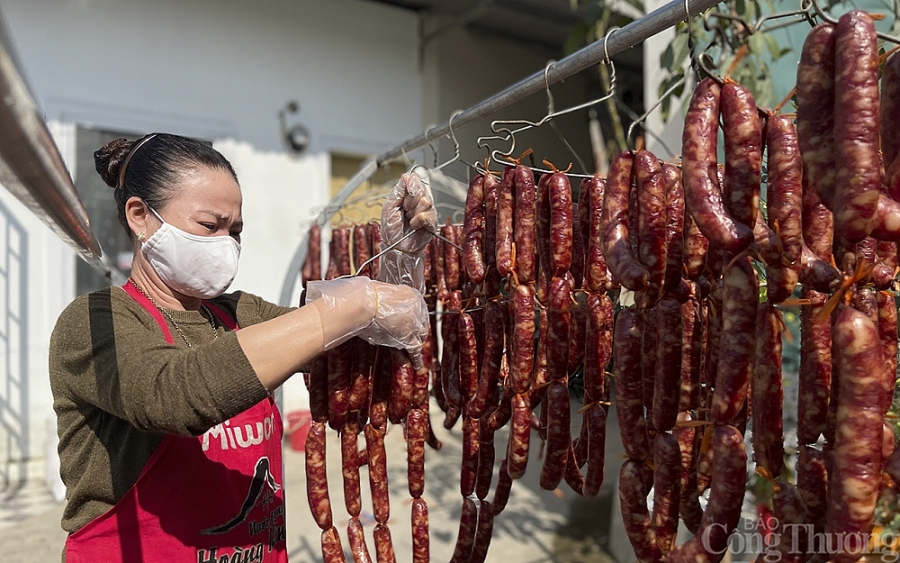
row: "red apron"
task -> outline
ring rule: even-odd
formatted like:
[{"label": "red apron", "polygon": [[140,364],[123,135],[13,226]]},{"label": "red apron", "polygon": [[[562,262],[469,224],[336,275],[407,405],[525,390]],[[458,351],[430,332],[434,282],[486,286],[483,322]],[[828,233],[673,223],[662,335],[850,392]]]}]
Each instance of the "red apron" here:
[{"label": "red apron", "polygon": [[[198,437],[165,436],[147,463],[134,486],[108,511],[68,537],[66,544],[66,563],[155,563],[159,562],[196,563],[287,563],[284,496],[282,474],[282,420],[273,400],[269,398]],[[169,343],[174,342],[161,313],[129,283],[123,288],[156,319]],[[206,302],[207,307],[232,331],[240,328],[221,308]]]}]

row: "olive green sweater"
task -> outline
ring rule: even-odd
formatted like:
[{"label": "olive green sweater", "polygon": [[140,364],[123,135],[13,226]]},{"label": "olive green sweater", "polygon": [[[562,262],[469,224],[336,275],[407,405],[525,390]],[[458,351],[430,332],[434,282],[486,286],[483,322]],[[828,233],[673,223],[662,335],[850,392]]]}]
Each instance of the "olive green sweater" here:
[{"label": "olive green sweater", "polygon": [[[165,434],[198,435],[263,400],[267,395],[232,331],[228,333],[217,319],[218,339],[205,316],[198,311],[169,311],[194,349],[190,349],[168,320],[174,344],[167,344],[157,321],[120,287],[113,287],[77,297],[60,315],[51,338],[49,354],[49,375],[58,421],[60,472],[67,489],[67,502],[61,526],[71,534],[111,508],[136,481],[142,469]],[[291,310],[267,302],[256,296],[238,291],[213,300],[243,327],[272,319]]]}]

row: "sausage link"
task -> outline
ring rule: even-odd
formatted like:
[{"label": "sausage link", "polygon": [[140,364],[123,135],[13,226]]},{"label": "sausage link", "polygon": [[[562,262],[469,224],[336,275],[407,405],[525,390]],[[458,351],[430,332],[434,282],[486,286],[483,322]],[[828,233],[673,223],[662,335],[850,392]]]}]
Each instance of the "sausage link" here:
[{"label": "sausage link", "polygon": [[657,351],[657,329],[658,321],[657,308],[641,310],[641,320],[643,328],[641,350],[641,387],[643,404],[647,414],[647,423],[652,429],[653,425],[652,411],[653,407],[653,399],[655,387]]},{"label": "sausage link", "polygon": [[878,323],[878,312],[877,299],[874,291],[869,287],[863,287],[856,291],[851,300],[853,308],[865,314],[877,327]]},{"label": "sausage link", "polygon": [[683,260],[685,273],[685,278],[696,281],[700,277],[706,266],[706,259],[709,245],[709,241],[706,237],[700,230],[690,213],[686,211],[684,221],[685,221],[684,234],[684,256]]},{"label": "sausage link", "polygon": [[561,277],[554,277],[551,282],[548,302],[547,319],[548,325],[547,362],[548,376],[551,381],[558,380],[566,377],[568,373],[568,345],[571,317],[571,292],[567,281]]},{"label": "sausage link", "polygon": [[349,400],[351,371],[350,358],[354,346],[352,342],[346,342],[327,352],[328,370],[328,421],[331,428],[339,430],[343,427],[347,420],[349,408]]},{"label": "sausage link", "polygon": [[[900,109],[900,57],[891,55],[885,63],[882,71],[880,109],[880,127],[881,147],[885,164],[888,168],[895,162],[900,149],[900,138],[896,131],[896,118]],[[898,200],[892,192],[892,198]]]},{"label": "sausage link", "polygon": [[469,416],[480,418],[491,408],[496,407],[498,396],[498,383],[504,350],[503,307],[498,301],[488,301],[485,306],[485,344],[481,362],[481,368],[475,393],[468,405]]},{"label": "sausage link", "polygon": [[752,227],[757,220],[759,208],[759,195],[762,159],[762,140],[764,139],[755,100],[748,89],[733,81],[727,79],[721,90],[721,98],[720,102],[723,128],[725,163],[724,182],[722,188],[725,207],[734,219],[748,227]]},{"label": "sausage link", "polygon": [[831,555],[834,561],[848,563],[857,561],[865,550],[872,529],[875,505],[880,488],[881,480],[884,363],[877,327],[866,315],[850,307],[845,307],[838,315],[832,330],[836,359],[835,363],[840,384],[837,409],[833,469],[830,475],[826,531],[849,539],[855,534],[858,542],[843,542],[844,552]]},{"label": "sausage link", "polygon": [[565,275],[572,263],[573,216],[572,192],[568,178],[565,174],[558,172],[551,175],[548,181],[548,194],[551,214],[550,229],[550,239],[551,247],[550,260],[551,272],[554,277],[561,277]]},{"label": "sausage link", "polygon": [[575,299],[575,304],[571,306],[570,327],[568,338],[568,354],[567,371],[569,374],[573,373],[583,364],[585,357],[587,312],[587,297],[584,292],[578,292],[571,295]]},{"label": "sausage link", "polygon": [[827,207],[831,208],[835,185],[834,161],[835,157],[834,139],[835,115],[835,26],[828,24],[820,24],[811,29],[804,42],[797,70],[796,91],[798,141],[808,185],[814,189]]},{"label": "sausage link", "polygon": [[512,336],[508,352],[508,357],[510,373],[509,383],[514,393],[523,393],[528,391],[532,382],[534,366],[534,344],[535,322],[534,289],[533,285],[519,284],[512,291],[509,303],[510,315],[510,321],[512,325]]},{"label": "sausage link", "polygon": [[[822,261],[830,261],[832,255],[833,241],[833,216],[831,212],[822,202],[817,192],[809,187],[807,176],[803,176],[801,183],[803,187],[802,198],[802,221],[803,245],[800,251],[811,254]],[[801,283],[807,284],[804,281],[801,272]]]},{"label": "sausage link", "polygon": [[515,206],[513,232],[513,236],[515,248],[515,270],[520,284],[534,283],[536,279],[536,252],[537,244],[536,217],[537,211],[536,207],[534,174],[527,166],[517,165],[514,170],[513,187]]},{"label": "sausage link", "polygon": [[882,170],[878,163],[879,135],[878,44],[873,19],[862,10],[854,10],[841,16],[835,29],[835,102],[834,109],[835,185],[833,206],[835,234],[851,243],[861,240],[870,234],[881,189]]},{"label": "sausage link", "polygon": [[462,496],[467,497],[473,494],[478,470],[479,452],[480,420],[465,416],[463,417],[462,436],[462,456],[460,480],[460,488]]},{"label": "sausage link", "polygon": [[777,553],[781,556],[779,560],[788,563],[800,563],[804,560],[803,549],[806,545],[806,536],[804,526],[807,522],[806,508],[798,490],[795,486],[782,479],[776,479],[772,501],[774,518],[774,527],[773,531],[776,542],[774,549],[768,548],[768,553]]},{"label": "sausage link", "polygon": [[348,398],[348,412],[354,412],[367,407],[369,402],[371,373],[374,362],[375,347],[360,338],[354,338],[351,350],[351,375]]},{"label": "sausage link", "polygon": [[478,378],[478,355],[475,322],[472,316],[465,312],[458,314],[459,362],[459,370],[460,388],[466,401],[471,400],[477,390]]},{"label": "sausage link", "polygon": [[480,421],[479,428],[478,465],[475,483],[475,495],[480,500],[484,500],[487,496],[491,485],[495,458],[494,433],[484,421]]},{"label": "sausage link", "polygon": [[608,400],[609,394],[606,372],[612,353],[614,320],[613,315],[613,305],[609,296],[604,293],[590,293],[587,299],[587,320],[585,332],[585,347],[583,379],[584,383],[584,400],[585,404],[603,400]]},{"label": "sausage link", "polygon": [[471,180],[468,187],[464,211],[464,258],[467,274],[474,283],[479,284],[484,280],[485,273],[484,250],[484,188],[485,174],[476,174]]},{"label": "sausage link", "polygon": [[416,498],[412,501],[411,515],[413,563],[428,563],[430,560],[430,544],[429,527],[428,508],[424,499]]},{"label": "sausage link", "polygon": [[449,563],[467,563],[475,541],[478,512],[475,502],[468,498],[464,497],[462,509],[460,517],[460,524],[457,539],[452,557]]},{"label": "sausage link", "polygon": [[332,238],[336,255],[336,262],[339,276],[348,276],[352,274],[350,246],[351,234],[351,227],[339,227],[332,230]]},{"label": "sausage link", "polygon": [[593,405],[584,414],[583,423],[587,428],[587,470],[582,491],[585,497],[594,497],[599,493],[604,477],[606,433],[606,408],[601,405]]},{"label": "sausage link", "polygon": [[600,225],[603,243],[603,254],[606,258],[607,265],[612,275],[613,281],[633,291],[643,290],[649,282],[650,274],[646,267],[637,260],[631,249],[628,220],[629,198],[632,191],[632,175],[635,157],[629,152],[623,150],[613,161],[609,170],[606,190],[602,208]]},{"label": "sausage link", "polygon": [[876,263],[871,275],[871,279],[874,286],[877,290],[882,291],[892,288],[895,276],[898,266],[897,243],[886,241],[878,241],[876,249]]},{"label": "sausage link", "polygon": [[781,248],[789,265],[783,262],[767,264],[767,295],[770,303],[780,303],[791,296],[799,278],[799,266],[803,239],[801,222],[802,200],[802,165],[797,138],[797,132],[789,117],[778,115],[768,118],[766,139],[767,145],[767,207],[769,227],[778,234],[781,244]]},{"label": "sausage link", "polygon": [[343,487],[345,505],[349,515],[353,518],[357,518],[361,511],[361,496],[359,466],[358,443],[359,427],[357,421],[349,421],[342,430],[340,435],[341,443]]},{"label": "sausage link", "polygon": [[408,488],[411,496],[415,499],[420,498],[424,492],[425,480],[425,437],[427,428],[427,416],[425,411],[419,408],[413,408],[408,413],[406,419],[407,459]]},{"label": "sausage link", "polygon": [[378,524],[386,524],[390,517],[390,506],[387,475],[386,454],[384,444],[384,432],[368,423],[364,430],[366,442],[366,449],[368,456],[368,469],[371,495],[373,504],[373,514]]},{"label": "sausage link", "polygon": [[348,539],[352,554],[356,563],[373,563],[367,547],[363,527],[358,518],[351,518],[348,523]]},{"label": "sausage link", "polygon": [[[379,222],[371,221],[366,225],[370,251],[373,255],[380,250],[382,241],[381,226]],[[370,266],[370,277],[373,279],[378,279],[380,268],[380,260],[375,260]],[[438,264],[435,261],[435,266]]]},{"label": "sausage link", "polygon": [[649,492],[646,482],[652,481],[652,471],[644,462],[628,459],[621,465],[619,480],[619,496],[624,527],[633,548],[638,562],[642,563],[659,562],[662,558],[662,554],[656,540],[651,523],[651,518],[646,503],[646,498]]},{"label": "sausage link", "polygon": [[408,411],[417,404],[415,400],[416,374],[408,354],[405,350],[390,348],[392,367],[391,392],[388,408],[388,418],[391,423],[398,424],[404,420]]},{"label": "sausage link", "polygon": [[878,328],[886,365],[886,376],[883,383],[884,389],[884,400],[883,409],[885,413],[891,408],[897,376],[897,360],[898,344],[897,340],[898,328],[898,317],[897,308],[892,294],[888,292],[878,292],[877,296],[878,314]]},{"label": "sausage link", "polygon": [[446,413],[445,418],[443,425],[445,429],[450,430],[454,427],[456,423],[459,419],[462,413],[461,408],[451,404]]},{"label": "sausage link", "polygon": [[[699,502],[699,493],[697,480],[696,459],[698,427],[686,425],[676,427],[673,432],[679,443],[680,451],[680,481],[679,514],[686,528],[692,533],[696,533],[701,521],[703,512]],[[679,414],[679,420],[687,422],[691,420],[690,414],[685,412]]]},{"label": "sausage link", "polygon": [[512,479],[509,475],[507,469],[507,461],[505,458],[500,465],[498,475],[498,483],[495,489],[493,498],[491,504],[494,509],[494,517],[503,511],[507,505],[512,484]]},{"label": "sausage link", "polygon": [[747,456],[742,435],[736,428],[729,426],[718,426],[713,429],[712,440],[713,460],[713,477],[709,499],[697,534],[683,544],[675,547],[669,554],[668,561],[672,563],[682,563],[704,561],[719,562],[726,553],[729,538],[739,522],[745,489]]},{"label": "sausage link", "polygon": [[307,496],[313,517],[320,529],[327,530],[332,527],[332,510],[328,491],[326,465],[326,428],[324,422],[314,422],[310,428],[305,445],[305,463],[307,487]]},{"label": "sausage link", "polygon": [[656,436],[654,448],[654,484],[653,509],[651,524],[659,550],[664,554],[668,553],[674,545],[677,531],[680,500],[681,474],[681,453],[678,439],[672,434],[665,432],[661,432]]},{"label": "sausage link", "polygon": [[657,320],[656,324],[657,334],[656,365],[653,398],[651,413],[653,425],[658,431],[671,430],[675,425],[679,409],[682,362],[683,324],[680,304],[673,297],[666,297],[657,304]]},{"label": "sausage link", "polygon": [[699,408],[700,396],[700,386],[703,351],[703,340],[704,336],[696,282],[688,282],[690,289],[691,298],[680,306],[681,337],[680,392],[678,407],[678,411],[691,410]]},{"label": "sausage link", "polygon": [[585,275],[586,287],[593,292],[605,291],[609,288],[610,282],[603,246],[602,217],[603,205],[606,188],[606,181],[602,178],[595,176],[582,182],[581,189],[585,196],[585,208],[579,208],[580,213],[584,214],[588,223],[588,229],[584,235],[586,255],[585,260]]},{"label": "sausage link", "polygon": [[321,261],[321,227],[315,222],[310,228],[308,236],[308,244],[307,261],[309,265],[308,273],[309,277],[305,277],[304,280],[318,280],[322,279]]},{"label": "sausage link", "polygon": [[751,384],[751,400],[753,407],[752,425],[753,447],[756,464],[766,469],[771,476],[777,476],[781,474],[784,456],[782,411],[783,401],[782,374],[782,343],[783,321],[780,312],[770,303],[759,303],[756,324],[756,354],[753,378]]},{"label": "sausage link", "polygon": [[736,260],[725,270],[722,313],[722,332],[720,340],[720,355],[711,412],[713,420],[722,424],[729,424],[739,413],[746,399],[755,350],[755,326],[758,297],[758,284],[755,272],[748,258],[741,258]]},{"label": "sausage link", "polygon": [[[571,264],[567,276],[571,278],[573,289],[581,289],[584,285],[586,240],[582,235],[581,229],[573,222],[572,253]],[[577,218],[580,211],[579,205],[577,202],[573,204],[572,216]]]},{"label": "sausage link", "polygon": [[443,251],[443,270],[446,284],[448,291],[455,291],[460,289],[459,251],[453,244],[460,244],[457,235],[457,231],[448,218],[446,223],[441,230],[441,235],[451,243],[444,242],[441,246]]},{"label": "sausage link", "polygon": [[[818,257],[804,244],[801,249],[801,265],[799,279],[804,286],[819,292],[830,293],[834,291],[839,287],[841,279],[841,274],[830,262]],[[828,257],[832,257],[830,251]]]},{"label": "sausage link", "polygon": [[826,469],[825,456],[823,452],[812,446],[800,446],[797,464],[797,488],[802,500],[808,511],[808,523],[813,524],[816,533],[823,533],[825,528],[828,499],[827,487],[828,483],[828,473]]},{"label": "sausage link", "polygon": [[492,538],[494,509],[489,501],[481,500],[478,512],[476,531],[474,544],[468,561],[471,563],[484,563]]},{"label": "sausage link", "polygon": [[328,420],[329,401],[328,390],[328,362],[327,352],[319,355],[311,362],[307,388],[309,392],[309,400],[311,417],[314,422],[324,422]]},{"label": "sausage link", "polygon": [[677,287],[681,282],[685,266],[685,200],[680,167],[667,163],[662,165],[662,170],[664,182],[664,194],[666,205],[666,268],[663,286],[666,291]]},{"label": "sausage link", "polygon": [[567,381],[563,379],[553,381],[548,385],[546,403],[548,416],[547,433],[547,444],[544,461],[540,475],[539,485],[546,490],[553,490],[557,487],[564,476],[568,459],[568,451],[571,446],[570,425],[570,400]]},{"label": "sausage link", "polygon": [[[498,406],[490,412],[485,419],[487,426],[491,432],[495,432],[507,424],[512,416],[512,399],[513,395],[509,386],[505,386],[503,395],[500,398]],[[502,365],[501,371],[504,369]],[[501,376],[501,380],[505,379]]]},{"label": "sausage link", "polygon": [[[365,225],[357,225],[353,227],[353,260],[356,274],[360,276],[371,277],[371,269],[369,265],[362,267],[365,262],[371,257],[371,251],[369,246],[367,229]],[[426,269],[425,278],[427,281],[431,277],[430,264],[426,256]]]},{"label": "sausage link", "polygon": [[687,207],[700,230],[713,245],[731,252],[740,252],[752,242],[753,236],[751,227],[733,218],[726,208],[717,176],[716,149],[721,88],[712,78],[702,79],[694,91],[686,116],[682,140],[683,169],[682,176]]},{"label": "sausage link", "polygon": [[396,563],[396,557],[392,542],[390,531],[387,525],[383,523],[379,523],[374,528],[373,533],[376,549],[376,555],[377,563]]},{"label": "sausage link", "polygon": [[532,380],[530,394],[533,395],[538,395],[543,393],[544,388],[549,381],[548,365],[549,327],[549,323],[546,319],[546,310],[542,310],[540,319],[538,323],[538,337],[537,348],[535,353],[534,372]]},{"label": "sausage link", "polygon": [[346,563],[346,561],[341,544],[339,535],[337,531],[334,527],[330,527],[322,531],[321,538],[321,542],[323,563]]},{"label": "sausage link", "polygon": [[511,400],[512,407],[511,426],[508,439],[507,460],[507,469],[509,476],[513,479],[519,479],[524,476],[528,461],[532,411],[529,399],[523,394],[516,394]]},{"label": "sausage link", "polygon": [[711,440],[713,427],[707,427],[705,431],[701,434],[699,439],[700,445],[697,457],[696,467],[698,492],[702,494],[709,488],[712,476],[713,450],[706,441]]},{"label": "sausage link", "polygon": [[460,312],[462,305],[461,293],[453,290],[444,304],[441,325],[443,344],[441,358],[441,384],[444,395],[449,404],[461,408],[465,401],[460,388],[460,346],[458,329]]},{"label": "sausage link", "polygon": [[575,450],[577,443],[570,441],[567,454],[567,458],[564,475],[564,479],[567,485],[578,495],[583,495],[585,477],[581,472]]},{"label": "sausage link", "polygon": [[637,223],[638,248],[637,257],[649,272],[648,285],[642,294],[643,307],[652,307],[661,296],[667,268],[667,244],[668,239],[667,218],[666,184],[661,165],[655,155],[644,149],[636,153],[634,159],[634,173],[636,185],[638,210]]},{"label": "sausage link", "polygon": [[613,346],[616,397],[615,404],[623,446],[629,459],[640,461],[646,460],[649,456],[650,447],[646,421],[643,414],[643,403],[641,394],[640,357],[642,328],[638,310],[631,308],[620,311],[616,319]]},{"label": "sausage link", "polygon": [[549,180],[552,174],[544,174],[539,178],[536,194],[536,213],[538,269],[536,293],[538,298],[542,303],[546,302],[550,281],[553,276],[553,270],[551,266],[551,209],[549,189]]},{"label": "sausage link", "polygon": [[515,167],[506,167],[497,194],[497,216],[495,240],[495,251],[497,268],[501,276],[508,276],[514,268],[512,247],[513,241],[514,218],[515,206],[513,190]]}]

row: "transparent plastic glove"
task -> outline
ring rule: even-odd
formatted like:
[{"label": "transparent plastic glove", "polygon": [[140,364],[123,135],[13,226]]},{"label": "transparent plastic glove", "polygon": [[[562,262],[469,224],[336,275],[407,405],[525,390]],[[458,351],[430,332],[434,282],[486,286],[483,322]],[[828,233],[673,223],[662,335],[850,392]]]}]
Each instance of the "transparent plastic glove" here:
[{"label": "transparent plastic glove", "polygon": [[424,250],[436,231],[438,218],[431,195],[420,177],[413,172],[402,175],[398,182],[388,196],[382,209],[382,249],[386,248],[414,232],[394,249],[382,256],[378,279],[385,282],[412,286],[424,294]]},{"label": "transparent plastic glove", "polygon": [[408,350],[415,369],[420,369],[423,365],[421,350],[429,329],[428,309],[422,294],[410,287],[379,282],[363,277],[354,277],[323,281],[310,281],[307,285],[307,303],[317,307],[321,317],[325,349],[329,350],[355,336],[363,338],[373,345],[385,346]]}]

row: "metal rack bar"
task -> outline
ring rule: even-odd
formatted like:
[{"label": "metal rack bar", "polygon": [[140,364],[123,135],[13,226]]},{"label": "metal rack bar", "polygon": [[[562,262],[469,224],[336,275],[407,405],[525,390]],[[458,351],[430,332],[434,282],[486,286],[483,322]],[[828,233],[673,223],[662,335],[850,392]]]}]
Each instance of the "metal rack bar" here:
[{"label": "metal rack bar", "polygon": [[[652,36],[717,4],[720,0],[674,0],[657,9],[553,64],[547,71],[543,69],[454,116],[452,127],[456,130],[544,89],[546,84],[554,84],[582,71],[632,47]],[[329,204],[316,218],[317,224],[324,225],[354,191],[383,164],[422,147],[450,132],[450,120],[430,129],[425,133],[412,138],[366,162],[359,171],[334,197]],[[289,305],[294,286],[306,256],[308,239],[305,234],[287,272],[280,298],[281,305]]]}]

